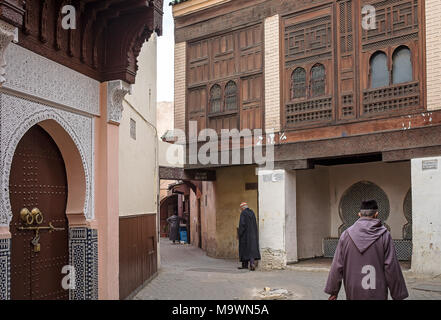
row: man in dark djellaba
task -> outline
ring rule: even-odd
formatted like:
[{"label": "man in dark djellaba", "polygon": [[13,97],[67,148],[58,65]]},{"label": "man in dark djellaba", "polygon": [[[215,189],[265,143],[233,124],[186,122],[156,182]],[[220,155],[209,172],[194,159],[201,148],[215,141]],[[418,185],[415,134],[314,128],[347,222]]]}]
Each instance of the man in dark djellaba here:
[{"label": "man in dark djellaba", "polygon": [[254,271],[256,266],[256,261],[261,259],[259,247],[258,229],[257,226],[256,217],[254,213],[248,206],[246,202],[242,202],[240,205],[240,218],[238,230],[239,248],[239,255],[242,266],[238,269],[247,269],[249,264],[250,271]]}]

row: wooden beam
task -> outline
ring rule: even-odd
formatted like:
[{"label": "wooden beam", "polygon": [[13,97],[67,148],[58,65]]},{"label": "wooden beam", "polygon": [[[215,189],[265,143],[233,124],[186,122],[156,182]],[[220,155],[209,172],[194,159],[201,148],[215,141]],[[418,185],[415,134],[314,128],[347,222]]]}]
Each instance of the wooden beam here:
[{"label": "wooden beam", "polygon": [[437,156],[441,156],[441,146],[432,146],[434,147],[415,148],[411,149],[399,150],[383,152],[382,156],[384,162],[393,162],[410,160],[416,158],[433,157]]},{"label": "wooden beam", "polygon": [[313,163],[310,161],[306,159],[299,159],[301,160],[284,161],[276,162],[274,166],[276,170],[277,169],[294,170],[310,169],[313,169],[314,167]]},{"label": "wooden beam", "polygon": [[198,181],[216,181],[216,170],[186,170],[183,168],[168,167],[164,167],[160,166],[159,169],[159,178],[165,180],[178,180],[189,181],[193,180]]},{"label": "wooden beam", "polygon": [[331,139],[315,141],[309,141],[279,145],[275,146],[275,161],[283,161],[303,159],[308,159],[368,154],[391,151],[402,150],[413,148],[421,148],[437,146],[441,146],[441,126],[429,127],[414,129],[389,132],[375,133],[358,136]]}]

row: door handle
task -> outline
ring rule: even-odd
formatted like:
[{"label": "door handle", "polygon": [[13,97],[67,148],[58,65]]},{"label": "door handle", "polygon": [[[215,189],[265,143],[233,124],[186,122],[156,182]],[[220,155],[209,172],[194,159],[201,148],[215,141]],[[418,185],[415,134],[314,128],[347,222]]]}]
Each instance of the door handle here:
[{"label": "door handle", "polygon": [[[29,226],[25,227],[18,227],[18,230],[29,230],[35,232],[35,237],[30,241],[34,247],[34,252],[40,252],[41,247],[39,241],[40,237],[39,234],[40,230],[48,230],[50,234],[54,231],[59,231],[66,230],[63,228],[58,228],[53,226],[51,221],[47,226],[40,226],[44,219],[43,213],[37,208],[35,208],[30,211],[26,208],[23,208],[20,212],[21,219]],[[35,221],[37,225],[32,226]]]},{"label": "door handle", "polygon": [[33,208],[30,212],[28,208],[23,208],[20,212],[20,216],[21,218],[26,224],[31,225],[35,222],[39,225],[43,222],[44,218],[44,217],[41,211],[37,208]]}]

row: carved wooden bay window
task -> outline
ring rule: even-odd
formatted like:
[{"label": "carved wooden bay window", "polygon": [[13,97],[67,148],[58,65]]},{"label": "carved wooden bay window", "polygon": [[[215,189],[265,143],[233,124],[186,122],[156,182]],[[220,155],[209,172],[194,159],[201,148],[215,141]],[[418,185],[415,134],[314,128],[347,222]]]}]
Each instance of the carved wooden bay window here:
[{"label": "carved wooden bay window", "polygon": [[[320,126],[359,121],[370,118],[382,118],[418,112],[424,109],[424,44],[424,16],[423,0],[396,0],[392,1],[376,0],[335,0],[309,7],[306,11],[301,7],[281,16],[282,44],[282,70],[283,74],[281,120],[284,129],[294,129],[315,126]],[[373,5],[376,10],[376,29],[364,30],[361,25],[362,17],[361,10],[364,5]]]},{"label": "carved wooden bay window", "polygon": [[288,127],[293,126],[304,125],[331,120],[333,115],[332,110],[332,97],[327,94],[327,73],[325,65],[321,63],[302,65],[301,67],[295,67],[290,76],[289,89],[287,92],[289,95],[288,102],[285,106],[284,112],[285,114],[285,123]]},{"label": "carved wooden bay window", "polygon": [[361,1],[376,6],[377,28],[370,30],[361,30],[360,57],[360,67],[361,71],[360,80],[360,117],[384,117],[415,112],[424,109],[424,71],[423,67],[424,63],[424,38],[422,0],[376,1],[366,1]]},{"label": "carved wooden bay window", "polygon": [[[188,43],[187,52],[187,104],[186,108],[189,121],[199,119],[198,130],[207,127],[219,131],[223,129],[248,129],[262,128],[263,96],[263,28],[261,24],[248,27],[220,35],[210,36],[205,39]],[[203,88],[208,92],[207,101],[194,102],[190,96],[193,91]],[[195,103],[207,105],[206,109],[198,108],[197,116],[191,111]]]},{"label": "carved wooden bay window", "polygon": [[333,45],[332,6],[326,6],[314,11],[294,13],[281,20],[284,32],[284,40],[282,44],[285,72],[284,83],[284,105],[282,111],[282,122],[285,128],[295,128],[331,122],[334,116],[332,95],[333,89],[331,78],[333,68],[332,64],[333,56]]}]

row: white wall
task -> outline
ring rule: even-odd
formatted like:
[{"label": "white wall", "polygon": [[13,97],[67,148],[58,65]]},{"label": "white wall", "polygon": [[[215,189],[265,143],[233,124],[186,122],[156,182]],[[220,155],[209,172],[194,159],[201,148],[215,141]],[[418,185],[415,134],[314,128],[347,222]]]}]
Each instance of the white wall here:
[{"label": "white wall", "polygon": [[339,214],[339,206],[341,198],[346,190],[354,184],[361,181],[369,181],[376,184],[385,192],[388,197],[390,205],[390,214],[386,222],[391,228],[391,234],[394,239],[402,239],[402,228],[407,222],[404,216],[403,205],[405,197],[410,188],[410,162],[390,163],[376,162],[374,163],[356,164],[335,166],[329,167],[330,195],[331,227],[331,237],[338,237],[338,228],[342,223]]},{"label": "white wall", "polygon": [[[313,170],[297,170],[297,185],[296,189],[297,205],[297,241],[298,259],[310,258],[323,255],[322,239],[329,237],[338,238],[338,229],[342,222],[338,212],[341,199],[346,190],[356,183],[362,181],[369,181],[375,183],[387,194],[390,205],[390,214],[386,222],[391,228],[391,234],[394,239],[402,239],[402,228],[407,222],[404,216],[403,207],[405,197],[410,188],[410,162],[390,163],[376,162],[372,163],[344,165],[325,167],[316,166]],[[287,228],[287,237],[296,232],[291,228]],[[290,238],[293,243],[294,238]]]},{"label": "white wall", "polygon": [[[423,274],[437,275],[441,274],[441,208],[440,204],[441,194],[441,157],[436,158],[412,159],[411,163],[412,177],[412,182],[413,230],[412,229],[413,237],[412,271]],[[423,161],[432,160],[437,161],[437,169],[433,169],[423,170]]]},{"label": "white wall", "polygon": [[[135,83],[132,87],[132,93],[127,95],[124,102],[124,109],[119,131],[120,152],[119,157],[119,208],[120,216],[143,214],[157,212],[157,195],[159,191],[158,172],[158,139],[156,131],[156,73],[157,37],[154,33],[148,42],[144,43],[138,59],[139,68]],[[130,136],[130,119],[136,120],[136,141]]]}]

